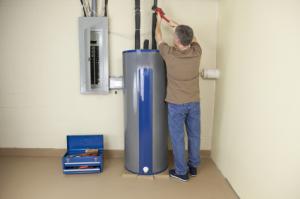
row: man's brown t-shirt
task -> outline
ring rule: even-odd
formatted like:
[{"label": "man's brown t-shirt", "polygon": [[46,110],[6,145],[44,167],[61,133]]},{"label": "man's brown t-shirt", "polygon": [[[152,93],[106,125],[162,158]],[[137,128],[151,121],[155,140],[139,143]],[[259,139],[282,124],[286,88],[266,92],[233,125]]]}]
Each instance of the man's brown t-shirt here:
[{"label": "man's brown t-shirt", "polygon": [[187,103],[192,102],[196,102],[200,100],[199,81],[199,74],[200,60],[202,52],[200,45],[196,42],[193,42],[189,48],[185,50],[181,51],[174,47],[170,47],[167,43],[163,42],[159,44],[160,53],[166,63],[167,71],[167,81],[168,79],[167,88],[167,95],[165,100],[170,103],[179,104]]}]

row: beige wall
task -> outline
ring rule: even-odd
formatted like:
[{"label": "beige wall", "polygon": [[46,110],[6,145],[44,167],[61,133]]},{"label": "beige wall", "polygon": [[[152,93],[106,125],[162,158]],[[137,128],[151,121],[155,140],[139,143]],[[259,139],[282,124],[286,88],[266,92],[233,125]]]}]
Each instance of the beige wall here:
[{"label": "beige wall", "polygon": [[[0,147],[61,148],[65,147],[65,135],[72,133],[88,133],[99,132],[105,134],[105,148],[110,149],[123,149],[123,92],[113,93],[107,96],[95,95],[80,95],[80,89],[79,58],[77,21],[82,12],[79,1],[71,0],[29,0],[25,1],[19,0],[0,0]],[[217,0],[174,0],[170,1],[160,0],[160,4],[164,7],[166,12],[176,20],[183,23],[187,23],[195,29],[196,35],[199,39],[204,51],[201,67],[216,67]],[[110,34],[110,63],[111,75],[118,76],[122,75],[122,51],[126,49],[132,49],[134,45],[134,0],[109,0]],[[211,149],[212,124],[214,100],[214,81],[201,81],[202,115],[202,149]],[[144,24],[149,23],[142,30],[142,37],[150,35],[151,17],[151,12],[147,11],[153,1],[143,1],[142,15]],[[163,28],[164,35],[169,35],[170,30]],[[166,41],[171,41],[170,36],[165,36]],[[100,6],[102,1],[98,1]]]},{"label": "beige wall", "polygon": [[214,127],[213,152],[213,158],[217,165],[230,182],[242,199],[300,199],[300,193],[300,152],[300,127],[299,123],[300,97],[299,87],[300,61],[299,57],[300,47],[300,1],[296,0],[281,1],[277,0],[253,0],[249,1],[233,0],[221,0],[220,4],[217,63],[222,73],[221,79],[217,81],[216,101]]}]

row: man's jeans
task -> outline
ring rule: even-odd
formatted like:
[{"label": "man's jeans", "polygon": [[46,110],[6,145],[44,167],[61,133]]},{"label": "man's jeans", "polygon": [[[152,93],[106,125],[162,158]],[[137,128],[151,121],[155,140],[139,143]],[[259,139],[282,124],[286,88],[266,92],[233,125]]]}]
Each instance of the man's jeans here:
[{"label": "man's jeans", "polygon": [[[179,104],[168,103],[168,121],[169,131],[172,143],[174,160],[175,170],[178,175],[182,175],[186,174],[188,170],[188,166],[196,167],[200,165],[200,106],[200,102],[191,102],[193,103]],[[184,123],[186,127],[188,139],[188,161],[186,164],[185,155],[184,128]]]}]

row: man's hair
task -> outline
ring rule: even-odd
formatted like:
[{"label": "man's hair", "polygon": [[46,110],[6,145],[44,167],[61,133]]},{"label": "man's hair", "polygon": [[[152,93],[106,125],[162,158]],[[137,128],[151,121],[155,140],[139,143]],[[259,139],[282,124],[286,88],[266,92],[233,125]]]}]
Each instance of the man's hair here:
[{"label": "man's hair", "polygon": [[186,25],[180,25],[176,27],[175,32],[175,33],[179,40],[182,45],[187,46],[192,43],[193,37],[193,32],[192,28]]}]

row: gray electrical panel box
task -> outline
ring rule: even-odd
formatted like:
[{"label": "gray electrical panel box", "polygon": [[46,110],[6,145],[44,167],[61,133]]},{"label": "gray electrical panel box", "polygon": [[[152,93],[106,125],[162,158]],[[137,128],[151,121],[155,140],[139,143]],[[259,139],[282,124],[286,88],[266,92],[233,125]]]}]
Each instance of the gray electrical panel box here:
[{"label": "gray electrical panel box", "polygon": [[79,37],[80,59],[80,63],[81,93],[92,94],[109,94],[109,76],[108,53],[108,17],[79,17]]}]

